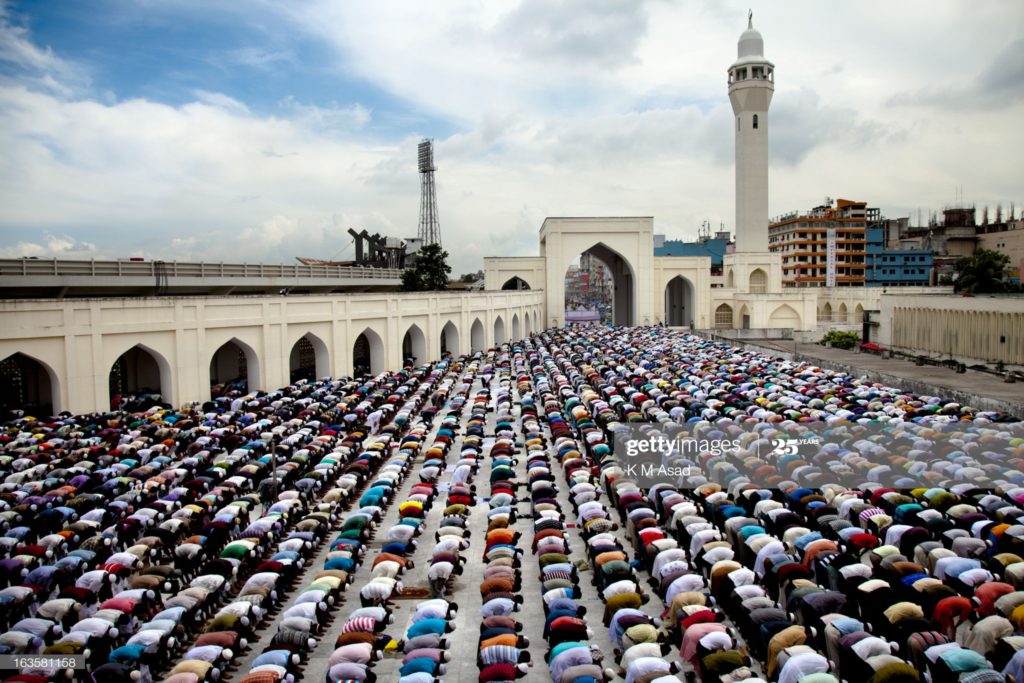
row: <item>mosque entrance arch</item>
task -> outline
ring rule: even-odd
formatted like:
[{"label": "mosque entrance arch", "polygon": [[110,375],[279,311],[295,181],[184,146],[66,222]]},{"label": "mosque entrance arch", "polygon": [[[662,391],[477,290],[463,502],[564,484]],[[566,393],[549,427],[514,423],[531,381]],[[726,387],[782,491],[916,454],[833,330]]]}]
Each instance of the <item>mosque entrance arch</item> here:
[{"label": "mosque entrance arch", "polygon": [[454,356],[458,356],[460,351],[459,337],[459,333],[457,328],[453,322],[449,320],[445,324],[442,329],[440,337],[440,347],[442,356],[449,353]]},{"label": "mosque entrance arch", "polygon": [[372,327],[367,327],[357,336],[353,346],[353,376],[358,378],[367,375],[378,375],[385,370],[384,345],[381,337]]},{"label": "mosque entrance arch", "polygon": [[160,353],[142,344],[136,344],[120,355],[112,365],[108,378],[108,387],[112,407],[128,410],[145,410],[157,404],[170,404],[171,373],[170,364]]},{"label": "mosque entrance arch", "polygon": [[[591,290],[581,299],[582,292],[567,292],[567,284],[570,289],[583,280],[566,278],[572,265],[586,273],[589,266],[601,265],[607,275],[605,321],[619,325],[647,325],[661,318],[661,301],[655,311],[652,282],[654,260],[653,221],[652,217],[548,217],[543,223],[540,234],[540,250],[545,270],[545,320],[535,326],[535,330],[575,322],[581,315],[566,315],[579,308],[586,309]],[[592,311],[582,317],[594,317]]]},{"label": "mosque entrance arch", "polygon": [[670,280],[666,286],[664,294],[665,302],[665,324],[672,327],[693,327],[696,318],[694,307],[694,288],[692,283],[683,276],[679,275]]},{"label": "mosque entrance arch", "polygon": [[495,346],[500,346],[506,342],[505,323],[500,315],[494,319],[494,342]]},{"label": "mosque entrance arch", "polygon": [[573,259],[566,267],[564,276],[565,298],[565,322],[570,323],[611,323],[617,325],[635,325],[635,277],[631,265],[621,254],[600,242],[580,252],[578,259]]},{"label": "mosque entrance arch", "polygon": [[59,385],[56,375],[50,367],[26,354],[18,352],[0,361],[0,419],[6,420],[14,416],[11,411],[23,411],[24,415],[42,418],[52,415],[57,411],[56,400],[59,396]]},{"label": "mosque entrance arch", "polygon": [[471,353],[476,353],[485,350],[484,328],[482,323],[477,317],[472,324],[470,332]]},{"label": "mosque entrance arch", "polygon": [[244,395],[252,389],[258,388],[260,381],[259,357],[253,348],[236,338],[232,338],[219,347],[212,356],[210,362],[210,381],[211,399],[236,391]]},{"label": "mosque entrance arch", "polygon": [[330,374],[329,354],[326,344],[315,334],[307,332],[294,343],[289,354],[289,381],[293,383],[299,380],[312,380],[318,377],[324,377]]},{"label": "mosque entrance arch", "polygon": [[503,290],[530,290],[531,288],[527,282],[518,276],[514,276],[504,283],[501,288]]},{"label": "mosque entrance arch", "polygon": [[403,364],[408,362],[415,366],[427,362],[426,339],[424,334],[419,326],[414,323],[408,329],[403,337],[402,350]]}]

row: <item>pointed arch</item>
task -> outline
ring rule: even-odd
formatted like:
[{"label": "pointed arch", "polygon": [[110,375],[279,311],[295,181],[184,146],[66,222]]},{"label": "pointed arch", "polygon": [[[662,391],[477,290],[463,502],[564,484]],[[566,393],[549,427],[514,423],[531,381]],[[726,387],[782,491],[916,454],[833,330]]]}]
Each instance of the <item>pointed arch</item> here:
[{"label": "pointed arch", "polygon": [[367,326],[363,331],[359,333],[353,343],[353,376],[357,377],[368,374],[375,376],[385,371],[386,360],[383,339],[372,327]]},{"label": "pointed arch", "polygon": [[845,323],[849,323],[849,315],[847,305],[844,301],[839,306],[836,319],[840,322]]},{"label": "pointed arch", "polygon": [[512,318],[511,329],[511,341],[517,341],[521,339],[521,331],[520,320],[518,314],[514,313]]},{"label": "pointed arch", "polygon": [[801,329],[801,319],[798,312],[787,304],[783,304],[774,310],[769,318],[768,327],[773,328],[788,328],[796,330]]},{"label": "pointed arch", "polygon": [[507,341],[504,321],[499,314],[494,321],[494,342],[495,346],[499,346]]},{"label": "pointed arch", "polygon": [[859,324],[863,322],[864,316],[864,309],[862,304],[858,303],[854,309],[854,323]]},{"label": "pointed arch", "polygon": [[0,419],[6,419],[10,410],[22,410],[26,416],[41,418],[54,415],[60,411],[60,400],[61,390],[59,376],[48,364],[29,354],[17,351],[0,361]]},{"label": "pointed arch", "polygon": [[289,357],[290,382],[295,382],[301,379],[310,380],[330,375],[330,367],[329,352],[327,346],[320,337],[311,332],[306,332],[292,346]]},{"label": "pointed arch", "polygon": [[426,338],[422,330],[419,325],[414,323],[407,329],[403,338],[402,347],[402,356],[403,364],[410,359],[413,365],[421,365],[427,362]]},{"label": "pointed arch", "polygon": [[723,303],[716,308],[715,313],[714,327],[717,329],[729,329],[733,328],[733,309],[729,304]]},{"label": "pointed arch", "polygon": [[733,268],[730,267],[727,272],[727,282],[726,284],[728,288],[734,288],[735,284],[734,273]]},{"label": "pointed arch", "polygon": [[832,308],[830,302],[826,301],[822,307],[819,313],[819,322],[832,322],[833,317],[833,313]]},{"label": "pointed arch", "polygon": [[517,276],[513,276],[504,283],[501,288],[503,290],[530,290],[531,288],[529,284],[523,279]]},{"label": "pointed arch", "polygon": [[454,356],[460,355],[460,337],[458,329],[453,321],[448,320],[442,328],[440,336],[440,345],[441,355],[450,354]]},{"label": "pointed arch", "polygon": [[739,325],[741,329],[751,329],[751,315],[749,307],[745,304],[741,307],[739,314],[740,318],[739,321]]},{"label": "pointed arch", "polygon": [[210,377],[211,399],[234,390],[245,394],[261,387],[261,369],[259,356],[251,346],[236,337],[233,337],[217,348],[211,356],[210,363]]},{"label": "pointed arch", "polygon": [[533,331],[532,326],[531,313],[528,311],[524,313],[524,336],[528,338],[528,337],[532,336]]},{"label": "pointed arch", "polygon": [[[602,305],[611,304],[612,322],[617,325],[636,325],[637,294],[636,290],[637,276],[634,266],[626,256],[603,242],[597,241],[576,254],[567,251],[568,258],[562,267],[564,303],[566,311],[575,310],[575,307],[584,306],[592,313],[594,301],[600,301]],[[611,285],[607,287],[607,281],[590,282],[590,275],[600,275],[600,268],[584,269],[579,272],[587,271],[586,292],[582,291],[582,284],[577,292],[565,285],[571,284],[565,278],[578,255],[582,268],[584,256],[592,257],[606,270],[611,279]],[[578,282],[583,283],[583,278],[578,276]]]},{"label": "pointed arch", "polygon": [[479,318],[476,318],[472,324],[470,333],[471,351],[472,353],[476,353],[485,350],[485,343],[484,328],[482,323]]},{"label": "pointed arch", "polygon": [[674,327],[693,326],[695,321],[694,298],[694,287],[690,280],[681,275],[675,275],[666,285],[664,293],[664,320],[666,325]]},{"label": "pointed arch", "polygon": [[760,294],[767,293],[768,275],[762,268],[756,268],[751,273],[749,277],[749,292],[751,293]]},{"label": "pointed arch", "polygon": [[131,410],[146,409],[160,403],[173,405],[173,382],[170,364],[164,355],[145,344],[137,343],[119,355],[112,365],[108,375],[109,400],[113,408],[121,407]]}]

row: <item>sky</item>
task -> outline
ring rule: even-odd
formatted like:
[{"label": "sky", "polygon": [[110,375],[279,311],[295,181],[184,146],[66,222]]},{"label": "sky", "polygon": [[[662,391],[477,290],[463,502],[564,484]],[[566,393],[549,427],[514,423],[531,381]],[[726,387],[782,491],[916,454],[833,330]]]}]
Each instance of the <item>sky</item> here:
[{"label": "sky", "polygon": [[673,239],[694,239],[702,223],[734,229],[733,128],[725,78],[750,9],[777,72],[770,118],[770,211],[773,216],[818,205],[828,196],[867,201],[889,217],[927,215],[955,203],[1024,208],[1021,158],[1024,147],[1024,4],[1016,0],[877,1],[565,0],[464,0],[363,2],[336,0],[0,0],[0,257],[124,258],[289,263],[297,256],[344,259],[354,256],[348,227],[399,237],[415,237],[420,205],[415,145],[424,137],[435,139],[436,181],[442,239],[455,275],[480,269],[485,255],[537,255],[538,231],[545,216],[654,215],[655,231]]}]

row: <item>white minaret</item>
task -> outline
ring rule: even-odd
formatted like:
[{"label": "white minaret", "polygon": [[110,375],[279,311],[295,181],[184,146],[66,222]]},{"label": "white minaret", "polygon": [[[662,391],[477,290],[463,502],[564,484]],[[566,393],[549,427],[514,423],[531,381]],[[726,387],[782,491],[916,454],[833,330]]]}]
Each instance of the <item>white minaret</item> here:
[{"label": "white minaret", "polygon": [[768,253],[768,112],[774,89],[773,73],[774,65],[763,56],[763,37],[752,27],[752,12],[748,18],[748,28],[741,36],[738,43],[738,59],[730,66],[728,74],[729,94],[735,116],[736,140],[735,196],[736,210],[735,225],[737,253]]}]

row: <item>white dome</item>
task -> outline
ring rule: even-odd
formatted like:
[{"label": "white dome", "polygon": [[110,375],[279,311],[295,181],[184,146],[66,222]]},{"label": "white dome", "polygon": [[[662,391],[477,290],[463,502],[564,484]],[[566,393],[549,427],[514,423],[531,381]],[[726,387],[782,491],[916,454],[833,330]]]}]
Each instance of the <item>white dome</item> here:
[{"label": "white dome", "polygon": [[764,46],[763,39],[759,31],[752,27],[752,14],[748,21],[748,28],[740,37],[738,44],[738,58],[741,59],[745,57],[758,56],[763,56],[764,52]]}]

